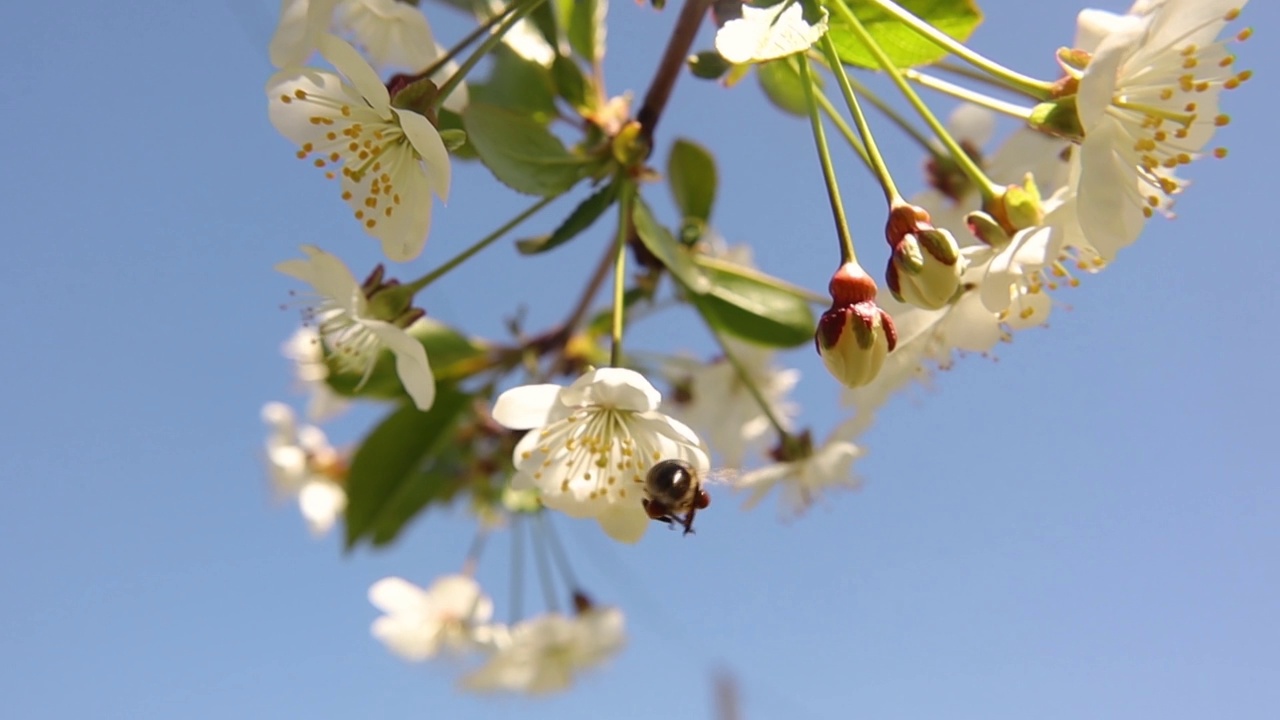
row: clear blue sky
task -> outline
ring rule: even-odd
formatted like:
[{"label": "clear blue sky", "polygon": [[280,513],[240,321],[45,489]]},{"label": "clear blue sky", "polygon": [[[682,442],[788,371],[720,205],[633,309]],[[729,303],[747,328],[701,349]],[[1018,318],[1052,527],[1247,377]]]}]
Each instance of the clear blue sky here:
[{"label": "clear blue sky", "polygon": [[[376,245],[354,229],[333,188],[300,162],[267,122],[262,86],[270,71],[264,51],[277,3],[268,0],[120,3],[14,3],[0,29],[0,110],[6,137],[0,201],[5,242],[2,370],[5,429],[0,435],[0,714],[14,718],[709,718],[711,672],[727,667],[739,678],[747,718],[1273,718],[1280,703],[1280,474],[1275,467],[1280,256],[1270,215],[1275,169],[1276,3],[1255,1],[1245,11],[1258,36],[1240,50],[1256,80],[1227,98],[1229,159],[1195,164],[1175,222],[1155,221],[1110,270],[1062,296],[1050,329],[1022,334],[994,360],[970,358],[882,414],[860,467],[865,489],[833,498],[798,522],[779,523],[771,505],[746,515],[725,495],[700,519],[696,537],[653,531],[636,549],[605,545],[593,526],[564,525],[578,570],[598,599],[627,609],[632,642],[621,657],[563,697],[533,702],[456,695],[449,668],[402,664],[369,636],[368,584],[391,573],[423,583],[455,567],[470,538],[467,525],[440,512],[422,519],[392,552],[342,557],[335,537],[313,542],[293,507],[272,505],[259,460],[261,403],[290,396],[290,369],[277,353],[298,317],[279,308],[292,284],[270,266],[315,241],[363,268],[375,260]],[[659,139],[700,138],[718,152],[724,181],[714,223],[731,240],[755,244],[762,267],[820,288],[836,260],[818,170],[805,123],[767,111],[753,82],[731,91],[682,79]],[[529,303],[535,321],[563,313],[565,284],[598,254],[585,243],[519,266],[505,244],[432,290],[431,314],[492,332],[517,300]],[[991,2],[978,47],[1048,78],[1053,49],[1071,41],[1076,4]],[[426,258],[451,255],[525,203],[460,167],[449,208],[438,211]],[[617,1],[608,70],[611,89],[643,88],[674,14]],[[810,350],[786,356],[806,374],[797,396],[821,434],[836,421],[833,387]],[[879,193],[846,156],[842,178],[860,236],[879,248]],[[920,158],[896,143],[889,162],[910,183]],[[501,596],[507,569],[499,546],[482,572]],[[455,37],[463,26],[445,10],[431,14],[441,38]],[[338,441],[358,438],[366,413],[333,426]],[[528,273],[522,285],[498,279],[515,266]]]}]

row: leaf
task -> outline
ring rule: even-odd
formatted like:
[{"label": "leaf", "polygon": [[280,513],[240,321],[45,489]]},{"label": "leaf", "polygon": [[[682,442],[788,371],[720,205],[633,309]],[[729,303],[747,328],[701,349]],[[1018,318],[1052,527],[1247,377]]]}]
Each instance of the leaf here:
[{"label": "leaf", "polygon": [[550,70],[537,63],[523,58],[504,45],[499,45],[490,53],[496,60],[486,82],[470,86],[469,90],[472,100],[503,108],[528,116],[545,126],[557,113],[555,102],[555,85]]},{"label": "leaf", "polygon": [[[447,325],[430,318],[421,318],[407,331],[423,345],[438,381],[466,376],[464,370],[475,360],[487,357],[487,349],[483,344],[466,337]],[[329,369],[328,384],[339,395],[388,400],[399,400],[405,398],[406,394],[397,372],[393,353],[385,349],[378,356],[373,370],[362,385],[363,372],[345,369],[338,365],[332,353],[326,355],[326,361]]]},{"label": "leaf", "polygon": [[590,110],[593,102],[593,94],[588,93],[587,87],[589,82],[576,62],[570,58],[562,55],[557,55],[552,64],[551,73],[556,89],[557,94],[575,109],[581,112]]},{"label": "leaf", "polygon": [[668,183],[676,203],[686,218],[695,218],[708,223],[714,202],[717,188],[717,172],[714,158],[701,146],[685,139],[677,139],[672,146],[668,159],[667,168]]},{"label": "leaf", "polygon": [[408,403],[392,413],[368,434],[353,457],[347,479],[348,504],[345,513],[347,550],[366,538],[378,545],[390,542],[410,519],[435,498],[449,496],[449,475],[432,471],[438,463],[441,452],[454,447],[452,428],[455,422],[470,400],[469,396],[451,387],[439,387],[434,405],[424,413]]},{"label": "leaf", "polygon": [[573,238],[593,225],[599,218],[614,202],[617,196],[616,186],[611,183],[598,191],[579,204],[569,216],[550,234],[537,237],[519,240],[516,245],[520,253],[530,255],[549,251]]},{"label": "leaf", "polygon": [[472,102],[463,113],[464,128],[468,134],[468,144],[475,148],[481,159],[499,181],[518,192],[546,197],[558,195],[572,187],[583,174],[586,161],[571,155],[559,140],[540,124],[526,116],[485,103]]},{"label": "leaf", "polygon": [[692,255],[687,247],[677,241],[671,233],[654,219],[650,210],[637,194],[634,204],[632,216],[637,235],[646,248],[657,257],[679,282],[694,294],[704,293],[711,289],[710,283],[699,267],[694,263]]},{"label": "leaf", "polygon": [[607,10],[607,0],[576,0],[573,4],[569,20],[568,37],[570,45],[575,53],[592,63],[598,62],[605,56],[605,21]]},{"label": "leaf", "polygon": [[763,345],[777,347],[793,347],[812,341],[815,328],[815,320],[807,300],[781,281],[749,268],[740,268],[723,263],[701,265],[713,288],[707,294],[691,296],[691,301],[711,326],[719,331]]},{"label": "leaf", "polygon": [[[783,111],[796,116],[808,117],[808,102],[798,69],[792,59],[784,58],[778,60],[755,65],[757,80],[769,101]],[[821,75],[813,74],[814,78],[821,84]]]},{"label": "leaf", "polygon": [[[898,68],[906,68],[933,63],[947,56],[946,52],[877,6],[865,2],[850,4],[850,9]],[[982,20],[982,14],[971,0],[898,0],[899,5],[944,33],[959,41],[965,41]],[[874,69],[881,69],[879,63],[843,20],[840,13],[833,9],[829,18],[829,34],[841,59],[847,64]],[[828,5],[841,0],[828,0],[823,3]]]},{"label": "leaf", "polygon": [[715,80],[720,78],[733,66],[715,51],[703,51],[689,57],[686,63],[694,76],[701,79]]}]

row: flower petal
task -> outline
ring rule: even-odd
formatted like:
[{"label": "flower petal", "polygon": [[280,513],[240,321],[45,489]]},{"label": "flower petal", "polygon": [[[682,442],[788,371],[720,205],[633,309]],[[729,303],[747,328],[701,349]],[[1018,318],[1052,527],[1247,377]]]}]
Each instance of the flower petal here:
[{"label": "flower petal", "polygon": [[405,110],[393,109],[408,141],[419,156],[431,190],[443,201],[447,201],[451,184],[451,166],[449,154],[436,127],[425,117],[415,112]]},{"label": "flower petal", "polygon": [[344,310],[353,314],[360,314],[364,307],[364,297],[358,282],[344,263],[336,257],[314,246],[304,245],[301,249],[308,257],[304,260],[293,259],[279,263],[274,267],[277,271],[308,283],[321,295],[335,302]]},{"label": "flower petal", "polygon": [[1080,226],[1086,239],[1104,259],[1111,260],[1119,249],[1132,243],[1139,235],[1145,222],[1136,187],[1139,181],[1135,166],[1118,149],[1131,142],[1119,122],[1103,122],[1084,141],[1079,148],[1082,179],[1080,183],[1077,208]]},{"label": "flower petal", "polygon": [[1103,118],[1112,101],[1116,90],[1120,69],[1125,60],[1131,55],[1143,36],[1147,23],[1138,17],[1126,16],[1118,20],[1114,30],[1103,39],[1080,80],[1077,95],[1077,113],[1087,138],[1094,128]]},{"label": "flower petal", "polygon": [[602,529],[612,538],[620,542],[631,544],[638,542],[643,536],[651,523],[650,519],[638,499],[634,504],[614,503],[607,511],[596,516],[597,521]]},{"label": "flower petal", "polygon": [[395,614],[409,612],[422,612],[429,604],[427,592],[420,587],[402,578],[393,576],[376,581],[369,589],[368,596],[369,602],[385,613]]},{"label": "flower petal", "polygon": [[558,404],[558,397],[563,387],[552,384],[536,384],[516,387],[503,392],[496,401],[492,411],[493,419],[509,429],[527,429],[539,427],[546,424],[549,413],[552,407]]},{"label": "flower petal", "polygon": [[349,81],[369,105],[385,119],[390,119],[390,97],[387,89],[378,75],[365,59],[349,44],[330,34],[324,34],[319,38],[318,45],[322,55],[341,74]]},{"label": "flower petal", "polygon": [[419,410],[427,410],[432,406],[436,393],[436,382],[425,349],[422,344],[403,330],[389,323],[373,320],[364,320],[363,324],[385,345],[392,351],[396,358],[397,373],[405,389]]},{"label": "flower petal", "polygon": [[301,489],[298,499],[300,510],[312,533],[317,536],[328,532],[345,509],[347,502],[347,496],[341,487],[332,482],[309,482]]},{"label": "flower petal", "polygon": [[585,374],[564,390],[560,400],[568,407],[593,405],[642,412],[656,409],[662,396],[644,376],[633,370],[622,368],[601,368]]}]

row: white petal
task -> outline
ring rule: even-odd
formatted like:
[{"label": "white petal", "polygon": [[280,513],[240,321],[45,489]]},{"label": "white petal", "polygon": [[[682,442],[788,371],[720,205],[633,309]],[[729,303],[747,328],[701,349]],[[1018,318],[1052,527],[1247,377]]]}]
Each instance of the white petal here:
[{"label": "white petal", "polygon": [[585,374],[564,390],[561,400],[565,405],[571,407],[591,405],[643,412],[656,409],[662,396],[644,376],[637,372],[623,368],[601,368]]},{"label": "white petal", "polygon": [[310,482],[301,489],[298,500],[301,513],[306,520],[313,534],[321,535],[331,529],[337,518],[344,511],[347,504],[347,497],[341,487],[329,482]]},{"label": "white petal", "polygon": [[1105,260],[1113,259],[1118,250],[1136,240],[1146,222],[1136,193],[1139,180],[1135,166],[1117,150],[1130,140],[1120,124],[1115,122],[1103,122],[1080,146],[1081,177],[1077,207],[1080,226],[1086,239]]},{"label": "white petal", "polygon": [[312,246],[303,246],[302,251],[309,256],[306,260],[292,260],[281,262],[274,267],[277,271],[308,283],[321,295],[337,303],[350,313],[357,314],[362,308],[362,295],[359,284],[344,263],[335,256]]},{"label": "white petal", "polygon": [[364,325],[377,336],[380,342],[388,347],[395,355],[397,373],[405,389],[419,410],[427,410],[432,406],[436,393],[436,384],[430,364],[423,345],[403,330],[389,323],[365,319]]},{"label": "white petal", "polygon": [[651,521],[637,497],[634,504],[614,503],[608,511],[597,516],[597,521],[602,529],[613,539],[623,543],[634,544],[641,539],[650,525]]},{"label": "white petal", "polygon": [[332,35],[326,34],[319,39],[318,45],[324,58],[347,79],[376,112],[386,119],[390,119],[390,97],[385,85],[370,65],[351,45]]},{"label": "white petal", "polygon": [[269,56],[273,65],[278,68],[303,64],[314,49],[314,36],[308,39],[308,0],[282,0],[279,21],[269,44]]},{"label": "white petal", "polygon": [[427,607],[429,602],[427,592],[418,586],[402,578],[393,576],[379,580],[372,585],[368,592],[368,599],[373,605],[386,613],[395,614],[410,612],[421,612]]},{"label": "white petal", "polygon": [[801,3],[781,3],[770,8],[761,9],[748,6],[742,6],[743,17],[725,23],[716,33],[715,46],[718,53],[728,61],[735,64],[771,60],[807,50],[827,31],[826,10],[822,9],[822,18],[817,24],[811,25],[804,20]]},{"label": "white petal", "polygon": [[337,16],[337,22],[350,31],[359,46],[364,48],[373,65],[384,68],[395,67],[417,72],[425,68],[436,59],[438,52],[429,23],[422,11],[413,5],[395,0],[353,0],[342,4]]},{"label": "white petal", "polygon": [[1103,39],[1109,34],[1124,27],[1126,23],[1132,22],[1121,15],[1106,11],[1095,9],[1084,9],[1077,15],[1077,33],[1073,47],[1091,53],[1095,51]]},{"label": "white petal", "polygon": [[423,116],[410,110],[393,110],[397,116],[407,139],[420,157],[431,190],[443,201],[447,201],[451,184],[451,168],[450,157],[437,129]]},{"label": "white petal", "polygon": [[955,138],[968,142],[978,148],[982,148],[993,137],[996,127],[996,116],[994,112],[985,108],[969,103],[962,103],[952,113],[948,119],[947,124]]},{"label": "white petal", "polygon": [[1146,24],[1140,19],[1127,16],[1117,23],[1117,27],[1105,37],[1093,56],[1080,81],[1077,96],[1077,112],[1086,137],[1103,118],[1113,99],[1121,66],[1141,40]]},{"label": "white petal", "polygon": [[502,393],[495,403],[492,413],[494,420],[509,429],[527,429],[540,427],[546,424],[548,415],[553,406],[558,405],[558,396],[563,387],[553,384],[537,384],[522,386],[510,389]]}]

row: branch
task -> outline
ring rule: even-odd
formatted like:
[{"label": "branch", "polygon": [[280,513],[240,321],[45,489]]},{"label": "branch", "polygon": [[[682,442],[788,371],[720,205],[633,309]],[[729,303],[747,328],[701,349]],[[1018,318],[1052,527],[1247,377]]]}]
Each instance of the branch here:
[{"label": "branch", "polygon": [[641,127],[640,136],[651,150],[654,131],[693,43],[703,18],[712,0],[685,0],[663,55],[652,79],[637,117]]}]

